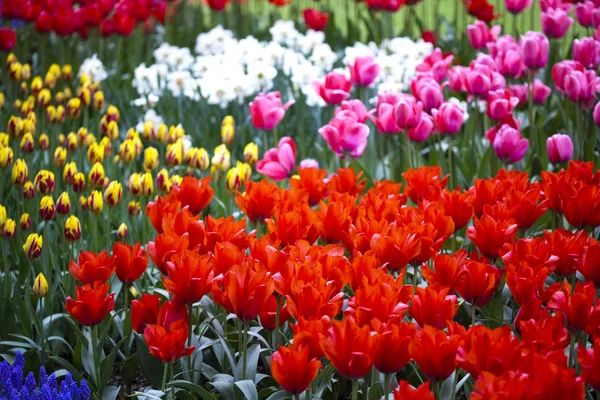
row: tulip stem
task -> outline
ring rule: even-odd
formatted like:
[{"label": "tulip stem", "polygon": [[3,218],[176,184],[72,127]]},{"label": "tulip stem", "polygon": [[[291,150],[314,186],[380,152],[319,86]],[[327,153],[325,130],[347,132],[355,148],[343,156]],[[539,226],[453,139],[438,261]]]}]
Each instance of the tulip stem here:
[{"label": "tulip stem", "polygon": [[357,400],[358,398],[358,390],[359,384],[358,379],[354,379],[352,385],[352,400]]},{"label": "tulip stem", "polygon": [[[194,320],[193,315],[193,304],[191,303],[189,304],[188,305],[189,323],[188,330],[188,346],[193,346],[193,324]],[[188,368],[191,373],[193,370],[193,352],[189,357]]]},{"label": "tulip stem", "polygon": [[387,135],[388,155],[388,160],[389,176],[392,181],[394,181],[395,177],[394,176],[393,153],[392,148],[392,140],[391,135]]},{"label": "tulip stem", "polygon": [[[529,95],[528,99],[529,115],[529,122],[530,126],[529,133],[530,139],[534,144],[537,148],[538,139],[536,135],[535,112],[533,103],[534,93],[534,72],[529,70]],[[541,148],[536,150],[541,151]]]},{"label": "tulip stem", "polygon": [[162,382],[161,391],[164,393],[166,389],[166,386],[169,368],[169,364],[165,362],[164,367],[163,378]]},{"label": "tulip stem", "polygon": [[278,137],[276,126],[274,129],[273,127],[272,134],[273,132],[274,142],[276,146],[279,142]]},{"label": "tulip stem", "polygon": [[[124,294],[123,292],[124,302],[124,316],[123,320],[125,321],[128,317],[128,312],[129,292],[129,284],[125,283],[123,286]],[[125,347],[125,353],[127,359],[129,356],[129,335],[127,335],[127,338],[124,343]]]},{"label": "tulip stem", "polygon": [[474,304],[471,304],[471,326],[474,326],[476,322],[476,308]]},{"label": "tulip stem", "polygon": [[[263,130],[263,140],[264,152],[265,154],[266,153],[268,149],[267,134],[266,130]],[[263,153],[263,158],[264,156],[264,154]]]},{"label": "tulip stem", "polygon": [[273,334],[273,351],[277,351],[278,347],[278,336],[280,317],[280,298],[277,294],[275,295],[276,299],[276,309],[275,322],[275,326]]},{"label": "tulip stem", "polygon": [[98,326],[97,324],[89,328],[91,331],[91,335],[92,357],[94,366],[92,371],[94,372],[93,377],[96,387],[98,387],[100,383],[99,380],[99,374],[98,351]]},{"label": "tulip stem", "polygon": [[413,266],[414,271],[413,276],[412,287],[413,285],[413,292],[416,296],[417,292],[417,288],[418,272],[417,266]]},{"label": "tulip stem", "polygon": [[244,321],[243,324],[243,335],[242,340],[243,338],[242,351],[242,380],[246,380],[247,366],[247,356],[248,338],[248,334],[249,322]]},{"label": "tulip stem", "polygon": [[391,387],[392,375],[390,374],[385,374],[384,377],[384,386],[385,400],[389,400],[391,391]]},{"label": "tulip stem", "polygon": [[575,351],[576,335],[572,332],[570,339],[569,352],[568,363],[568,367],[573,368],[575,368]]}]

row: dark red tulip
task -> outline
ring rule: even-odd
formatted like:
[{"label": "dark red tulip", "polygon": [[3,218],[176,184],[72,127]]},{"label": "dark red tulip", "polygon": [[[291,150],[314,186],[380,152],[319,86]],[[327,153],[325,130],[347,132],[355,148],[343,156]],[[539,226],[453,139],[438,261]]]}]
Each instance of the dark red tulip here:
[{"label": "dark red tulip", "polygon": [[303,13],[305,23],[307,27],[316,31],[320,31],[324,29],[327,25],[329,18],[329,14],[320,11],[312,8],[306,8]]},{"label": "dark red tulip", "polygon": [[9,51],[15,46],[16,40],[16,32],[10,28],[2,27],[0,30],[0,51]]}]

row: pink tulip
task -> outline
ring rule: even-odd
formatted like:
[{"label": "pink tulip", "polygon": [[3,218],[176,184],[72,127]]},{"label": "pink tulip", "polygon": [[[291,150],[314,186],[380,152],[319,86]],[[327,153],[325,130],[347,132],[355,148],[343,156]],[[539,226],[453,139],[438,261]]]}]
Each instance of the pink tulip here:
[{"label": "pink tulip", "polygon": [[568,135],[564,134],[555,134],[548,138],[546,144],[548,157],[550,161],[555,164],[568,162],[571,158],[573,154],[573,144],[571,139]]},{"label": "pink tulip", "polygon": [[509,35],[504,35],[497,38],[495,42],[491,42],[487,43],[488,50],[491,57],[496,57],[500,53],[504,53],[510,50],[520,51],[519,44],[515,40],[513,36]]},{"label": "pink tulip", "polygon": [[427,140],[430,136],[433,130],[434,125],[430,116],[426,113],[422,113],[420,121],[416,127],[408,130],[408,136],[410,140],[417,142],[423,142]]},{"label": "pink tulip", "polygon": [[485,45],[489,42],[494,41],[498,38],[497,37],[501,30],[501,27],[497,25],[490,29],[485,22],[478,20],[475,23],[467,26],[467,36],[470,43],[473,48],[477,50],[487,46]]},{"label": "pink tulip", "polygon": [[600,63],[600,42],[590,37],[584,37],[581,39],[575,39],[573,42],[572,51],[572,55],[574,60],[580,62],[584,67],[589,68],[595,69]]},{"label": "pink tulip", "polygon": [[593,117],[594,121],[597,126],[600,126],[600,102],[597,102],[595,106],[593,112]]},{"label": "pink tulip", "polygon": [[595,4],[591,1],[587,0],[583,2],[576,4],[575,9],[575,16],[579,24],[584,27],[590,27],[594,26],[592,17],[594,9],[596,8]]},{"label": "pink tulip", "polygon": [[438,133],[450,134],[453,135],[458,133],[460,130],[464,121],[464,112],[458,104],[445,102],[437,109],[432,110],[433,116]]},{"label": "pink tulip", "polygon": [[465,83],[466,73],[470,70],[468,67],[460,66],[455,66],[450,68],[448,72],[448,86],[451,91],[458,92],[462,92],[466,91]]},{"label": "pink tulip", "polygon": [[476,70],[469,70],[465,75],[465,85],[467,93],[474,96],[481,96],[485,97],[492,87],[492,83],[490,77],[490,75]]},{"label": "pink tulip", "polygon": [[366,121],[368,117],[368,113],[366,108],[364,104],[360,100],[356,99],[351,100],[343,101],[339,107],[335,111],[336,116],[344,111],[352,112],[357,120],[362,123]]},{"label": "pink tulip", "polygon": [[471,61],[470,65],[471,69],[480,69],[482,68],[486,70],[493,71],[499,71],[499,66],[495,58],[490,55],[481,52],[476,55],[475,59]]},{"label": "pink tulip", "polygon": [[595,99],[595,95],[597,91],[598,81],[596,74],[593,70],[585,70],[584,72],[578,71],[570,71],[564,78],[564,90],[568,98],[572,101],[581,103],[583,107],[587,108],[590,107]]},{"label": "pink tulip", "polygon": [[499,65],[500,73],[506,76],[513,78],[519,78],[523,76],[526,69],[520,50],[521,49],[513,50],[512,49],[505,52],[498,54],[497,58]]},{"label": "pink tulip", "polygon": [[445,79],[449,68],[455,56],[451,55],[444,56],[442,50],[437,47],[432,53],[425,57],[421,64],[417,65],[416,70],[423,73],[430,73],[433,78],[440,83],[444,78]]},{"label": "pink tulip", "polygon": [[535,79],[534,83],[533,94],[533,102],[538,105],[544,105],[551,92],[551,88],[547,86],[539,79]]},{"label": "pink tulip", "polygon": [[347,116],[343,118],[337,117],[331,120],[328,125],[323,126],[319,129],[319,133],[335,153],[340,157],[344,157],[348,155],[353,158],[357,158],[361,156],[366,148],[368,136],[370,132],[368,126],[359,122],[351,116]]},{"label": "pink tulip", "polygon": [[527,8],[531,6],[533,0],[505,0],[505,6],[507,11],[513,14],[518,14],[520,13]]},{"label": "pink tulip", "polygon": [[529,31],[523,36],[521,36],[520,45],[524,63],[531,70],[537,70],[545,66],[548,60],[549,42],[546,36],[539,32]]},{"label": "pink tulip", "polygon": [[562,38],[567,32],[573,23],[573,19],[567,14],[567,12],[561,9],[554,9],[550,8],[546,11],[541,13],[541,17],[542,29],[545,34],[549,37],[554,38]]},{"label": "pink tulip", "polygon": [[394,112],[394,105],[386,103],[383,103],[377,106],[377,117],[371,116],[371,120],[376,124],[379,133],[384,134],[396,134],[401,130],[396,123]]},{"label": "pink tulip", "polygon": [[399,94],[389,91],[382,90],[377,93],[377,107],[382,104],[386,103],[389,104],[394,105],[400,100],[401,96]]},{"label": "pink tulip", "polygon": [[277,148],[271,148],[264,154],[263,158],[257,162],[256,167],[258,172],[272,179],[277,181],[285,179],[290,176],[295,167],[296,153],[296,145],[294,141],[291,137],[283,137],[280,140]]},{"label": "pink tulip", "polygon": [[272,92],[265,94],[261,93],[249,104],[249,108],[253,124],[256,129],[273,130],[285,116],[285,112],[294,102],[293,100],[289,101],[283,105],[282,104],[279,92]]},{"label": "pink tulip", "polygon": [[518,105],[522,105],[527,104],[529,93],[528,85],[526,84],[514,84],[509,86],[507,89],[511,95],[512,96],[518,98],[519,103],[518,104]]},{"label": "pink tulip", "polygon": [[411,129],[417,126],[420,121],[423,108],[422,103],[409,96],[405,96],[398,101],[394,107],[394,115],[396,123],[401,130]]},{"label": "pink tulip", "polygon": [[512,163],[520,161],[523,157],[529,146],[529,140],[522,138],[521,133],[516,129],[507,124],[504,124],[492,134],[489,130],[486,134],[488,139],[492,144],[497,157],[508,163]]},{"label": "pink tulip", "polygon": [[592,12],[592,27],[596,28],[600,26],[600,8],[595,8]]},{"label": "pink tulip", "polygon": [[423,109],[427,111],[440,106],[444,99],[442,88],[438,82],[432,78],[427,76],[419,76],[411,82],[411,93],[415,98],[423,103]]},{"label": "pink tulip", "polygon": [[559,8],[567,12],[571,10],[572,6],[573,5],[569,3],[562,0],[541,0],[540,3],[541,11],[546,11],[550,8],[557,9]]},{"label": "pink tulip", "polygon": [[[489,57],[484,58],[482,57],[478,57],[479,60],[484,61],[485,59],[485,63],[476,63],[472,62],[470,70],[476,73],[481,74],[486,77],[489,81],[490,86],[488,90],[495,90],[505,88],[506,84],[506,80],[502,74],[498,72],[498,64]],[[469,90],[473,90],[477,85],[477,77],[467,75],[466,84],[468,94]],[[484,92],[483,96],[485,96]]]},{"label": "pink tulip", "polygon": [[317,160],[308,158],[302,160],[299,165],[299,168],[312,168],[317,169],[319,168],[319,164]]},{"label": "pink tulip", "polygon": [[380,67],[375,61],[373,57],[369,56],[365,56],[363,57],[357,57],[352,65],[349,65],[351,80],[352,84],[361,86],[365,87],[369,87],[378,76],[380,72]]},{"label": "pink tulip", "polygon": [[503,89],[489,92],[487,98],[487,108],[486,112],[489,118],[496,121],[502,120],[518,105],[519,101],[518,97],[513,97],[510,92]]},{"label": "pink tulip", "polygon": [[350,97],[350,91],[352,87],[352,83],[347,79],[345,75],[337,72],[331,72],[326,75],[324,82],[314,81],[312,86],[327,104],[339,104]]},{"label": "pink tulip", "polygon": [[566,75],[572,71],[579,71],[583,72],[585,69],[582,64],[576,61],[570,60],[564,60],[555,64],[552,68],[552,77],[554,81],[556,87],[560,92],[564,91],[564,80]]}]

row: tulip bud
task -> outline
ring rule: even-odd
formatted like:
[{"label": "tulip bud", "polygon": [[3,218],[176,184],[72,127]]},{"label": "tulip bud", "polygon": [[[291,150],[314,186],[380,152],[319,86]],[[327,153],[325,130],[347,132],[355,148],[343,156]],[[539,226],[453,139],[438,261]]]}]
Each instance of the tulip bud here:
[{"label": "tulip bud", "polygon": [[5,97],[4,93],[1,93],[0,91],[0,109],[4,108],[5,102]]},{"label": "tulip bud", "polygon": [[60,123],[64,122],[64,121],[66,117],[66,110],[62,105],[58,105],[56,108],[56,116],[55,123],[60,122]]},{"label": "tulip bud", "polygon": [[144,121],[143,137],[145,141],[146,140],[151,141],[156,139],[157,133],[154,122],[152,121]]},{"label": "tulip bud", "polygon": [[159,191],[163,193],[167,193],[171,190],[170,189],[169,175],[167,170],[163,168],[158,173],[156,179],[156,185]]},{"label": "tulip bud", "polygon": [[117,206],[120,202],[122,197],[122,185],[117,181],[111,181],[105,190],[104,195],[104,200],[109,207]]},{"label": "tulip bud", "polygon": [[245,162],[252,166],[258,161],[258,146],[253,142],[249,142],[244,148],[243,155]]},{"label": "tulip bud", "polygon": [[33,285],[33,293],[34,293],[36,297],[40,298],[45,297],[48,293],[48,283],[45,277],[41,272],[36,278]]},{"label": "tulip bud", "polygon": [[81,99],[81,104],[86,107],[87,107],[91,104],[92,96],[89,87],[79,87],[76,92],[77,98]]},{"label": "tulip bud", "polygon": [[112,144],[109,138],[105,136],[100,140],[100,145],[102,145],[104,149],[104,151],[105,157],[110,155],[112,152]]},{"label": "tulip bud", "polygon": [[238,167],[234,167],[229,169],[226,176],[226,186],[228,190],[233,192],[237,191],[241,188],[243,181],[243,175],[242,177],[241,172]]},{"label": "tulip bud", "polygon": [[90,184],[96,187],[102,187],[105,178],[105,174],[103,166],[99,163],[97,161],[92,167],[88,176],[88,181],[89,179]]},{"label": "tulip bud", "polygon": [[169,143],[173,143],[177,142],[177,140],[183,137],[185,133],[181,125],[173,126],[173,125],[169,127],[168,136],[168,141]]},{"label": "tulip bud", "polygon": [[224,125],[221,129],[221,139],[222,143],[226,145],[230,145],[233,143],[235,135],[235,129],[233,125]]},{"label": "tulip bud", "polygon": [[166,150],[165,159],[167,165],[172,166],[177,166],[181,164],[183,156],[183,149],[181,143],[177,142],[168,145]]},{"label": "tulip bud", "polygon": [[30,229],[32,225],[32,223],[30,217],[28,213],[23,213],[20,218],[20,226],[21,230],[26,231]]},{"label": "tulip bud", "polygon": [[57,201],[56,207],[56,211],[61,215],[65,215],[69,213],[71,208],[71,204],[68,192],[63,192],[59,197]]},{"label": "tulip bud", "polygon": [[87,197],[82,195],[82,196],[79,197],[79,202],[81,209],[85,211],[86,210],[89,208],[88,205],[88,199]]},{"label": "tulip bud", "polygon": [[168,139],[168,128],[165,123],[161,123],[158,128],[157,134],[157,138],[160,143],[167,143]]},{"label": "tulip bud", "polygon": [[66,110],[69,117],[73,119],[74,119],[78,118],[81,112],[82,104],[81,105],[81,100],[79,98],[75,97],[75,98],[70,99],[67,104]]},{"label": "tulip bud", "polygon": [[27,63],[23,65],[21,73],[21,79],[27,81],[25,80],[29,80],[31,76],[31,66]]},{"label": "tulip bud", "polygon": [[[92,165],[96,163],[102,163],[104,159],[104,148],[101,144],[93,143],[89,145],[87,153],[88,160]],[[95,139],[92,134],[92,136],[91,137]]]},{"label": "tulip bud", "polygon": [[28,168],[26,162],[22,159],[18,158],[15,162],[12,169],[12,183],[18,186],[23,185],[27,181],[28,177]]},{"label": "tulip bud", "polygon": [[102,91],[98,91],[94,93],[92,101],[92,106],[94,110],[98,112],[103,108],[105,104],[105,99],[104,94]]},{"label": "tulip bud", "polygon": [[16,232],[16,224],[14,220],[12,219],[7,219],[1,227],[1,233],[0,231],[1,236],[5,237],[6,238],[13,238]]},{"label": "tulip bud", "polygon": [[132,161],[135,157],[135,144],[133,140],[134,139],[128,139],[121,143],[119,147],[119,156],[121,161],[125,163],[128,163]]},{"label": "tulip bud", "polygon": [[71,65],[67,64],[63,65],[61,73],[62,79],[66,81],[70,81],[73,77],[73,70]]},{"label": "tulip bud", "polygon": [[118,123],[120,120],[120,113],[118,108],[113,105],[109,105],[106,111],[106,115],[109,121],[114,121]]},{"label": "tulip bud", "polygon": [[92,83],[92,82],[91,78],[89,74],[82,73],[80,76],[79,83],[80,81],[80,86],[86,86]]},{"label": "tulip bud", "polygon": [[39,138],[38,141],[39,148],[42,150],[46,150],[48,149],[50,144],[50,140],[47,134],[46,133],[42,133]]},{"label": "tulip bud", "polygon": [[155,169],[159,166],[159,154],[157,149],[153,147],[149,147],[145,149],[144,154],[144,159],[143,164],[144,170],[149,171],[151,171]]},{"label": "tulip bud", "polygon": [[26,133],[22,138],[20,145],[20,148],[21,152],[28,154],[33,152],[35,148],[35,144],[32,133]]},{"label": "tulip bud", "polygon": [[77,172],[77,167],[75,163],[76,162],[70,162],[65,165],[63,171],[63,182],[66,184],[72,184],[74,176]]},{"label": "tulip bud", "polygon": [[570,137],[564,134],[555,134],[548,138],[546,143],[547,147],[547,151],[550,162],[555,163],[564,163],[568,162],[571,158],[573,154],[573,144]]},{"label": "tulip bud", "polygon": [[9,139],[9,135],[6,133],[0,133],[0,148],[7,147],[8,147]]},{"label": "tulip bud", "polygon": [[225,145],[220,145],[215,148],[213,157],[211,161],[213,166],[217,168],[217,169],[221,171],[225,171],[229,169],[231,160],[230,159],[230,153],[228,149],[227,149]]},{"label": "tulip bud", "polygon": [[73,177],[72,185],[74,192],[79,193],[83,192],[85,188],[85,177],[83,173],[81,172],[76,172]]},{"label": "tulip bud", "polygon": [[7,215],[6,208],[2,205],[0,205],[0,226],[4,225],[5,221],[6,223]]},{"label": "tulip bud", "polygon": [[169,184],[171,189],[175,187],[179,187],[181,184],[182,180],[181,176],[177,175],[172,175],[169,180]]},{"label": "tulip bud", "polygon": [[28,237],[25,244],[23,246],[23,250],[26,255],[29,259],[35,259],[39,257],[42,250],[43,240],[42,236],[35,233],[31,233]]},{"label": "tulip bud", "polygon": [[40,170],[36,176],[34,180],[34,187],[36,192],[46,195],[50,194],[54,191],[55,185],[55,177],[53,172],[46,170]]},{"label": "tulip bud", "polygon": [[52,97],[51,92],[47,89],[42,89],[37,96],[37,103],[40,108],[46,108],[50,103],[52,99]]},{"label": "tulip bud", "polygon": [[81,225],[79,220],[76,216],[72,215],[65,221],[64,230],[64,234],[66,239],[71,242],[74,242],[79,240],[81,236]]},{"label": "tulip bud", "polygon": [[118,227],[117,234],[117,238],[122,241],[126,239],[128,235],[128,228],[126,224],[124,223],[123,223]]},{"label": "tulip bud", "polygon": [[43,220],[48,221],[53,219],[56,213],[56,208],[53,200],[51,196],[44,196],[40,201],[39,212],[40,216]]},{"label": "tulip bud", "polygon": [[34,186],[32,182],[28,181],[24,183],[23,188],[23,194],[24,198],[29,199],[33,198],[35,194]]},{"label": "tulip bud", "polygon": [[92,191],[88,199],[88,208],[95,214],[99,214],[103,209],[103,199],[102,194],[99,190],[96,190]]},{"label": "tulip bud", "polygon": [[12,148],[8,147],[3,147],[5,148],[0,148],[0,168],[5,168],[12,164],[13,157],[13,152]]},{"label": "tulip bud", "polygon": [[54,154],[53,159],[54,164],[59,168],[64,166],[66,162],[66,159],[67,153],[66,149],[60,146],[58,146],[55,150]]},{"label": "tulip bud", "polygon": [[140,202],[137,202],[133,200],[129,202],[128,207],[128,213],[132,216],[138,216],[141,210],[141,206]]},{"label": "tulip bud", "polygon": [[19,62],[14,62],[8,67],[9,73],[9,77],[14,81],[20,81],[21,79],[23,67]]},{"label": "tulip bud", "polygon": [[203,148],[190,148],[186,157],[186,161],[189,166],[202,170],[207,170],[210,164],[210,160],[207,151]]},{"label": "tulip bud", "polygon": [[142,195],[148,197],[152,195],[154,186],[152,174],[150,172],[146,172],[146,173],[140,175],[139,179],[140,179],[141,196]]},{"label": "tulip bud", "polygon": [[234,116],[228,115],[224,117],[222,121],[221,128],[222,128],[227,125],[231,125],[231,126],[235,127],[235,121],[233,117]]}]

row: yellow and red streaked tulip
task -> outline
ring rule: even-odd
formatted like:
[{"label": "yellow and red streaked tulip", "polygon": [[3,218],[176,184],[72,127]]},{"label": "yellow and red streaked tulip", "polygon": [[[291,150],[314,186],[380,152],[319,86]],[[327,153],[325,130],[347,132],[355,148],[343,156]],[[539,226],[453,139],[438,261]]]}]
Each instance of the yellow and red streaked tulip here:
[{"label": "yellow and red streaked tulip", "polygon": [[46,133],[42,133],[39,138],[38,141],[39,148],[42,150],[46,150],[49,148],[50,144],[50,140],[47,134]]},{"label": "yellow and red streaked tulip", "polygon": [[62,104],[65,100],[65,96],[64,92],[60,91],[56,93],[54,98],[56,103],[58,104]]},{"label": "yellow and red streaked tulip", "polygon": [[240,171],[237,167],[233,167],[228,170],[226,177],[226,186],[228,190],[233,192],[237,191],[241,188],[243,181],[242,171]]},{"label": "yellow and red streaked tulip", "polygon": [[80,116],[82,107],[81,101],[79,98],[75,97],[76,98],[71,98],[67,103],[66,110],[69,117],[73,119],[77,119]]},{"label": "yellow and red streaked tulip", "polygon": [[82,145],[85,139],[88,135],[89,133],[88,129],[84,127],[80,127],[77,131],[76,136],[77,134],[78,145]]},{"label": "yellow and red streaked tulip", "polygon": [[133,139],[127,139],[120,144],[119,149],[119,153],[120,161],[127,163],[131,162],[135,157],[135,144]]},{"label": "yellow and red streaked tulip", "polygon": [[59,168],[64,166],[66,162],[67,153],[66,149],[60,146],[59,146],[55,149],[54,153],[53,160],[55,166],[59,167]]},{"label": "yellow and red streaked tulip", "polygon": [[235,120],[233,116],[229,115],[228,115],[224,117],[221,124],[221,128],[222,128],[227,125],[231,125],[231,126],[235,127]]},{"label": "yellow and red streaked tulip", "polygon": [[4,93],[1,93],[0,91],[0,109],[4,108],[5,102],[5,97]]},{"label": "yellow and red streaked tulip", "polygon": [[7,126],[7,133],[11,136],[16,137],[20,137],[23,129],[23,121],[20,117],[12,115],[9,119]]},{"label": "yellow and red streaked tulip", "polygon": [[92,100],[92,106],[95,111],[98,112],[103,108],[105,104],[105,99],[104,94],[102,91],[98,91],[94,93]]},{"label": "yellow and red streaked tulip", "polygon": [[[35,134],[36,130],[36,120],[29,118],[25,118],[27,119],[23,119],[22,124],[21,136],[27,133],[34,134]],[[36,114],[31,114],[34,115]]]},{"label": "yellow and red streaked tulip", "polygon": [[145,121],[143,125],[144,127],[143,132],[143,136],[144,140],[151,141],[156,140],[157,138],[157,130],[155,125],[153,121]]},{"label": "yellow and red streaked tulip", "polygon": [[67,101],[71,99],[73,97],[72,94],[71,89],[67,87],[63,90],[65,97],[65,98]]},{"label": "yellow and red streaked tulip", "polygon": [[62,133],[60,133],[57,138],[59,146],[64,146],[66,141],[66,138],[64,134]]},{"label": "yellow and red streaked tulip", "polygon": [[28,93],[28,87],[26,82],[21,82],[19,86],[19,93],[25,95]]},{"label": "yellow and red streaked tulip", "polygon": [[14,81],[19,81],[21,80],[23,67],[19,62],[14,62],[10,64],[8,68],[9,72],[9,77]]},{"label": "yellow and red streaked tulip", "polygon": [[70,81],[73,77],[73,70],[71,65],[69,64],[64,64],[62,68],[61,75],[62,79],[66,81]]},{"label": "yellow and red streaked tulip", "polygon": [[144,148],[143,144],[139,136],[136,136],[132,138],[132,140],[134,145],[135,157],[137,158],[141,156],[143,148]]},{"label": "yellow and red streaked tulip", "polygon": [[157,139],[159,142],[164,144],[168,142],[168,132],[169,130],[166,124],[162,123],[161,123],[158,128],[157,133]]},{"label": "yellow and red streaked tulip", "polygon": [[70,162],[65,165],[63,171],[63,182],[66,184],[70,184],[73,182],[74,176],[77,172],[77,167],[75,162]]},{"label": "yellow and red streaked tulip", "polygon": [[88,209],[88,197],[87,197],[83,195],[79,197],[79,202],[81,209],[82,210],[84,211]]},{"label": "yellow and red streaked tulip", "polygon": [[44,170],[40,170],[36,176],[34,180],[34,187],[36,192],[42,194],[47,195],[51,194],[54,190],[55,186],[55,177],[53,171]]},{"label": "yellow and red streaked tulip", "polygon": [[147,172],[140,175],[140,181],[141,195],[147,197],[151,196],[153,193],[154,187],[153,178],[151,172]]},{"label": "yellow and red streaked tulip", "polygon": [[94,135],[90,133],[91,134],[86,135],[86,136],[83,141],[83,145],[84,147],[89,149],[92,145],[98,145],[97,142],[97,141]]},{"label": "yellow and red streaked tulip", "polygon": [[71,203],[68,192],[63,192],[59,197],[57,200],[56,207],[56,211],[61,215],[65,215],[69,213],[71,209]]},{"label": "yellow and red streaked tulip", "polygon": [[110,104],[107,108],[105,115],[106,115],[109,121],[115,121],[118,123],[120,120],[120,114],[119,109],[115,106]]},{"label": "yellow and red streaked tulip", "polygon": [[66,239],[71,242],[74,242],[79,240],[81,236],[81,225],[79,220],[76,216],[72,215],[65,221],[64,230],[64,234]]},{"label": "yellow and red streaked tulip", "polygon": [[25,80],[29,80],[31,76],[31,68],[30,64],[26,63],[27,64],[23,64],[21,74],[21,79],[27,81]]},{"label": "yellow and red streaked tulip", "polygon": [[23,213],[20,218],[20,226],[21,230],[26,231],[30,229],[32,225],[32,222],[29,214],[27,213]]},{"label": "yellow and red streaked tulip", "polygon": [[25,199],[30,199],[34,197],[35,193],[35,191],[33,183],[30,181],[26,181],[23,186],[23,195]]},{"label": "yellow and red streaked tulip", "polygon": [[31,91],[33,95],[35,95],[39,94],[44,87],[44,83],[42,78],[40,77],[42,76],[35,76],[32,80],[30,86]]},{"label": "yellow and red streaked tulip", "polygon": [[128,139],[132,139],[139,138],[140,135],[138,131],[134,128],[129,128],[126,133],[125,137],[126,141]]},{"label": "yellow and red streaked tulip", "polygon": [[158,173],[156,179],[156,185],[158,189],[161,193],[167,193],[171,190],[170,189],[169,175],[167,170],[163,168]]},{"label": "yellow and red streaked tulip", "polygon": [[242,163],[238,161],[236,166],[240,172],[243,178],[243,183],[245,183],[250,180],[251,180],[252,169],[250,165],[246,163]]},{"label": "yellow and red streaked tulip", "polygon": [[103,146],[104,150],[104,153],[105,157],[110,155],[112,152],[112,143],[108,137],[104,136],[100,141],[100,145]]},{"label": "yellow and red streaked tulip", "polygon": [[7,216],[6,208],[2,205],[0,203],[0,226],[1,226],[6,222]]},{"label": "yellow and red streaked tulip", "polygon": [[87,154],[88,160],[92,165],[96,163],[102,163],[104,159],[105,154],[104,153],[104,148],[101,144],[95,143],[91,143],[88,148]]},{"label": "yellow and red streaked tulip", "polygon": [[6,238],[11,238],[15,236],[16,232],[16,224],[14,220],[12,219],[7,219],[1,227],[0,235]]},{"label": "yellow and red streaked tulip", "polygon": [[19,110],[21,109],[22,101],[20,99],[15,99],[12,105],[12,108],[15,110]]},{"label": "yellow and red streaked tulip", "polygon": [[181,164],[183,157],[183,148],[182,143],[178,142],[167,145],[165,160],[168,166],[177,166]]},{"label": "yellow and red streaked tulip", "polygon": [[58,122],[62,123],[63,122],[65,121],[66,117],[66,110],[64,106],[60,105],[59,104],[56,108],[56,118],[55,123]]},{"label": "yellow and red streaked tulip", "polygon": [[243,155],[245,162],[252,166],[258,161],[258,146],[253,142],[249,142],[244,148]]},{"label": "yellow and red streaked tulip", "polygon": [[85,86],[91,84],[92,81],[90,76],[87,74],[80,74],[79,80],[80,86]]},{"label": "yellow and red streaked tulip", "polygon": [[104,192],[104,200],[109,207],[117,206],[120,202],[122,197],[122,185],[117,181],[111,181]]},{"label": "yellow and red streaked tulip", "polygon": [[102,187],[104,183],[105,175],[105,173],[104,168],[102,164],[98,162],[96,162],[92,167],[88,176],[88,179],[91,185],[95,187]]},{"label": "yellow and red streaked tulip", "polygon": [[87,107],[91,104],[92,98],[91,92],[90,92],[89,88],[84,86],[85,87],[79,87],[76,92],[77,98],[79,98],[81,102],[82,106]]},{"label": "yellow and red streaked tulip", "polygon": [[78,147],[78,139],[77,135],[73,132],[71,132],[67,135],[65,145],[68,150],[72,152],[74,152]]},{"label": "yellow and red streaked tulip", "polygon": [[81,172],[76,172],[74,176],[73,177],[72,186],[75,193],[80,193],[84,191],[85,187],[85,175]]},{"label": "yellow and red streaked tulip", "polygon": [[0,133],[0,148],[5,147],[7,147],[9,143],[9,135],[6,133]]},{"label": "yellow and red streaked tulip", "polygon": [[117,231],[117,238],[122,241],[126,239],[128,235],[128,228],[126,224],[125,223],[121,223]]},{"label": "yellow and red streaked tulip", "polygon": [[26,162],[22,159],[18,158],[15,162],[12,169],[12,183],[18,186],[23,185],[27,181],[28,177],[28,168]]},{"label": "yellow and red streaked tulip", "polygon": [[56,207],[53,198],[50,196],[45,196],[40,200],[39,211],[40,216],[43,220],[48,221],[53,219],[56,213]]},{"label": "yellow and red streaked tulip", "polygon": [[151,171],[155,169],[159,166],[159,154],[157,149],[153,147],[149,147],[144,150],[144,159],[143,164],[144,170],[149,171]]},{"label": "yellow and red streaked tulip", "polygon": [[138,173],[132,173],[129,178],[127,185],[128,188],[132,194],[136,197],[140,195],[142,190],[141,187],[141,182],[140,176],[142,176]]},{"label": "yellow and red streaked tulip", "polygon": [[198,148],[190,158],[189,156],[192,151],[191,148],[187,155],[188,161],[188,165],[201,170],[205,170],[209,168],[210,164],[210,159],[207,151],[203,148]]},{"label": "yellow and red streaked tulip", "polygon": [[35,142],[31,133],[26,133],[22,138],[20,145],[20,148],[21,152],[28,154],[33,152],[35,148]]},{"label": "yellow and red streaked tulip", "polygon": [[129,202],[128,207],[128,213],[132,216],[138,216],[141,210],[141,206],[140,202],[132,200],[132,201]]},{"label": "yellow and red streaked tulip", "polygon": [[6,65],[7,67],[11,65],[12,63],[17,62],[18,62],[18,60],[15,54],[11,52],[11,53],[8,54],[6,60]]},{"label": "yellow and red streaked tulip", "polygon": [[28,237],[24,245],[23,246],[23,250],[26,256],[30,259],[35,259],[39,257],[41,253],[43,244],[43,237],[35,233],[31,233]]},{"label": "yellow and red streaked tulip", "polygon": [[46,108],[50,103],[52,99],[52,97],[51,93],[49,89],[42,89],[37,96],[37,103],[40,108]]},{"label": "yellow and red streaked tulip", "polygon": [[171,125],[169,128],[168,135],[167,133],[168,139],[168,143],[174,143],[178,141],[178,139],[182,138],[185,134],[184,130],[181,125],[176,125],[178,126]]},{"label": "yellow and red streaked tulip", "polygon": [[182,177],[178,175],[172,175],[169,180],[170,188],[178,187],[180,186],[182,181]]},{"label": "yellow and red streaked tulip", "polygon": [[233,125],[226,125],[221,128],[221,142],[226,145],[230,145],[233,143],[235,136],[235,129]]},{"label": "yellow and red streaked tulip", "polygon": [[57,111],[55,106],[51,105],[50,105],[46,108],[45,113],[45,117],[47,122],[51,124],[57,122]]},{"label": "yellow and red streaked tulip", "polygon": [[225,145],[220,145],[215,148],[214,154],[211,161],[213,166],[218,170],[225,171],[229,169],[231,164],[231,156],[229,151]]},{"label": "yellow and red streaked tulip", "polygon": [[36,297],[41,298],[45,297],[48,293],[49,289],[48,283],[43,273],[41,273],[35,278],[34,283],[32,289],[33,292]]},{"label": "yellow and red streaked tulip", "polygon": [[0,148],[0,168],[6,168],[12,164],[13,156],[13,152],[12,148],[8,147],[2,147],[4,148]]},{"label": "yellow and red streaked tulip", "polygon": [[57,77],[53,74],[48,71],[45,76],[44,81],[44,85],[50,89],[54,89],[56,85],[57,79]]},{"label": "yellow and red streaked tulip", "polygon": [[102,212],[103,208],[103,197],[101,192],[97,190],[93,190],[95,191],[92,191],[88,199],[88,207],[94,214],[98,214]]}]

